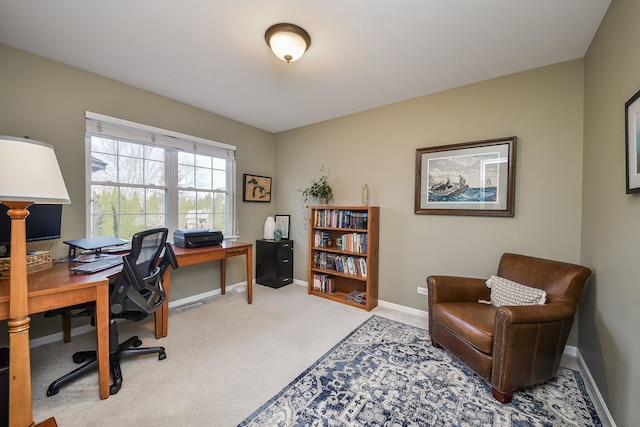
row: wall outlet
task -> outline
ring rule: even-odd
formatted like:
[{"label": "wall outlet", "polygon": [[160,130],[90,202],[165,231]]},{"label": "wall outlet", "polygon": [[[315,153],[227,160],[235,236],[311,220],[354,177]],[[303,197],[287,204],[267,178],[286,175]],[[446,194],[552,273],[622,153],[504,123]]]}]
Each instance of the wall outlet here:
[{"label": "wall outlet", "polygon": [[426,295],[428,294],[427,289],[426,287],[417,287],[417,293],[419,294]]}]

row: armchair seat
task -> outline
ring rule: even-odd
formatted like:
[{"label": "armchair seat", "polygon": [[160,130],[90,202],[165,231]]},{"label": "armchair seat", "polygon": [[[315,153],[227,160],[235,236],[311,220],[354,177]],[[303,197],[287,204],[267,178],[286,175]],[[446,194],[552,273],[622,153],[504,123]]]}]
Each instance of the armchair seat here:
[{"label": "armchair seat", "polygon": [[495,316],[497,308],[492,305],[486,304],[481,304],[477,303],[445,303],[439,304],[434,309],[434,317],[436,320],[436,324],[446,329],[479,351],[488,355],[492,353],[493,341],[493,331],[495,323]]},{"label": "armchair seat", "polygon": [[546,291],[546,303],[537,305],[505,305],[497,306],[491,303],[491,289],[487,288],[486,279],[449,276],[431,276],[427,277],[429,305],[428,309],[429,327],[432,343],[435,347],[443,348],[469,367],[490,384],[494,398],[503,403],[510,402],[515,390],[551,380],[556,374],[573,321],[577,303],[583,287],[591,272],[588,268],[573,264],[522,255],[505,253],[502,257],[498,267],[497,276],[527,287]]}]

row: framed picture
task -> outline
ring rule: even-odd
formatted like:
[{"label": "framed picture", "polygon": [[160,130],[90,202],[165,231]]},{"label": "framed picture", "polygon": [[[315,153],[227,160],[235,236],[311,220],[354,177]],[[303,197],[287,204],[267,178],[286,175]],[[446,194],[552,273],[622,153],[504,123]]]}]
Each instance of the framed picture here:
[{"label": "framed picture", "polygon": [[512,217],[514,213],[516,145],[517,136],[503,138],[416,149],[415,172],[415,214],[423,214]]},{"label": "framed picture", "polygon": [[625,104],[626,125],[625,129],[626,141],[626,194],[640,192],[640,91],[638,91]]},{"label": "framed picture", "polygon": [[248,202],[271,202],[271,193],[272,179],[273,178],[249,174],[243,174],[243,201]]},{"label": "framed picture", "polygon": [[282,238],[285,239],[289,239],[290,231],[290,215],[275,215],[275,229],[280,229],[282,232]]}]

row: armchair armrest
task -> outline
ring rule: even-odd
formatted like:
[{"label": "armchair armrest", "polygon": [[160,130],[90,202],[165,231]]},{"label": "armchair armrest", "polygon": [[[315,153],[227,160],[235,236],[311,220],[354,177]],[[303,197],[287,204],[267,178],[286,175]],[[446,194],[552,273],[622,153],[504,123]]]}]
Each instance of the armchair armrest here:
[{"label": "armchair armrest", "polygon": [[565,302],[554,302],[541,305],[511,306],[505,306],[499,307],[496,315],[499,322],[508,322],[513,325],[518,324],[546,323],[560,321],[573,318],[575,313],[575,306]]},{"label": "armchair armrest", "polygon": [[558,368],[574,318],[575,306],[565,302],[555,302],[542,305],[528,306],[507,306],[499,307],[496,313],[496,322],[494,332],[494,341],[493,362],[491,384],[501,392],[507,392],[551,379],[554,375]]},{"label": "armchair armrest", "polygon": [[488,300],[490,297],[490,290],[486,285],[486,279],[473,278],[453,276],[441,276],[436,275],[427,277],[429,305],[442,302],[476,302],[481,299]]}]

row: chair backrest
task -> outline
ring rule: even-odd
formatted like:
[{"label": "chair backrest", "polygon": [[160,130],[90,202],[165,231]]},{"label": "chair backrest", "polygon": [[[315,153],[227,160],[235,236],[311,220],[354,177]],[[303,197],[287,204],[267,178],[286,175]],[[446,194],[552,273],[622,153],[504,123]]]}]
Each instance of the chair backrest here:
[{"label": "chair backrest", "polygon": [[143,317],[154,312],[161,307],[167,297],[163,287],[163,280],[165,272],[168,267],[179,268],[170,243],[166,243],[168,232],[168,228],[153,228],[135,234],[132,239],[130,254],[123,257],[123,270],[115,283],[110,300],[111,313],[118,315],[127,312],[136,312],[140,313],[139,317]]},{"label": "chair backrest", "polygon": [[552,302],[564,301],[576,305],[585,283],[591,273],[590,269],[582,266],[563,262],[509,253],[505,253],[501,259],[498,270],[498,276],[529,286],[545,290],[547,294],[547,301]]}]

